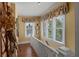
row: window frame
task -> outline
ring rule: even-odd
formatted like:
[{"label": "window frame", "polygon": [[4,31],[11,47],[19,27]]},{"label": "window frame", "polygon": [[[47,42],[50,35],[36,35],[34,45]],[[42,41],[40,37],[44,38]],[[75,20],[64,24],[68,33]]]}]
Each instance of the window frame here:
[{"label": "window frame", "polygon": [[[42,31],[43,29],[43,36],[49,39],[50,40],[54,41],[58,43],[66,45],[65,44],[65,15],[59,15],[59,16],[51,18],[50,20],[52,21],[52,30],[53,28],[52,34],[52,38],[49,38],[48,35],[48,19],[46,24],[47,28],[46,27],[47,34],[46,35],[48,36],[44,36],[44,32],[43,28],[44,30],[44,25],[42,24],[43,25],[42,29],[43,27]],[[63,23],[64,21],[63,26],[62,30],[63,28],[63,34],[62,32],[63,36],[62,34],[63,38],[62,36],[63,41],[61,42],[56,40],[56,21],[55,23],[56,19],[57,18],[63,18]],[[44,21],[41,23],[45,22],[47,20]]]},{"label": "window frame", "polygon": [[[47,39],[48,37],[48,20],[43,20],[43,37],[44,35]],[[45,26],[44,27],[44,25],[45,25]],[[45,33],[44,34],[44,32],[45,32]]]},{"label": "window frame", "polygon": [[[54,37],[55,35],[54,40],[54,41],[62,44],[65,44],[65,15],[60,15],[58,16],[53,19],[55,23],[53,24],[55,24],[54,31]],[[61,29],[63,33],[62,34],[62,40],[63,38],[62,42],[61,42],[57,40],[56,39],[56,29]],[[63,28],[56,28],[56,21],[57,17],[59,20],[59,18],[63,18],[63,23],[64,21],[63,25]]]},{"label": "window frame", "polygon": [[[48,34],[48,38],[53,38],[52,36],[53,34],[52,29],[53,31],[53,24],[51,24],[52,28],[51,26],[50,30],[52,33],[51,32],[51,37],[49,37],[49,34]],[[53,23],[51,18],[48,22],[48,27],[49,25],[49,21],[51,21]],[[49,33],[49,26],[48,28],[48,33]]]},{"label": "window frame", "polygon": [[29,37],[29,35],[27,35],[27,29],[26,28],[27,24],[31,24],[33,27],[32,26],[33,31],[32,36],[34,36],[35,30],[35,26],[34,22],[25,22],[25,37]]}]

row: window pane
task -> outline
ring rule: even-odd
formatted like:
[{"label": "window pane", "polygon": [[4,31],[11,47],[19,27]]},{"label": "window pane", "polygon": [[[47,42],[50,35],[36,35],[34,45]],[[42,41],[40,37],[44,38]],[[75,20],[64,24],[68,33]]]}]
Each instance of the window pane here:
[{"label": "window pane", "polygon": [[59,17],[59,19],[56,19],[56,28],[62,28],[63,26],[63,19],[62,21]]},{"label": "window pane", "polygon": [[32,29],[33,31],[33,29],[31,24],[29,23],[26,27],[27,36],[31,36],[33,33]]},{"label": "window pane", "polygon": [[62,42],[62,29],[56,29],[56,40]]},{"label": "window pane", "polygon": [[45,33],[46,25],[44,21],[43,24],[43,35],[46,36],[46,31]]},{"label": "window pane", "polygon": [[49,21],[48,24],[48,37],[51,38],[52,38],[52,21]]}]

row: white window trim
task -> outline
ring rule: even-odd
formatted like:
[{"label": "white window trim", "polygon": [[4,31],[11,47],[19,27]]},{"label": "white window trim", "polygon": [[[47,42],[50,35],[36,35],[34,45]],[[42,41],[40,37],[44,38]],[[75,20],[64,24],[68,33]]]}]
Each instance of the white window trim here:
[{"label": "white window trim", "polygon": [[[43,28],[43,34],[47,39],[48,37],[48,21],[46,20],[42,22],[45,23],[45,27],[44,27]],[[47,30],[45,30],[46,32],[44,35],[44,28]],[[43,27],[44,25],[43,23]]]},{"label": "white window trim", "polygon": [[[49,20],[53,23],[52,20],[52,19]],[[53,32],[52,30],[52,34],[53,36]],[[48,23],[47,27],[49,25]],[[50,28],[53,29],[53,28],[54,27]],[[48,37],[50,40],[49,36]],[[53,24],[51,25],[53,26]]]},{"label": "white window trim", "polygon": [[25,37],[28,37],[26,29],[27,23],[29,23],[33,24],[33,35],[31,36],[34,36],[35,30],[35,26],[34,22],[26,22],[25,25]]},{"label": "white window trim", "polygon": [[[44,36],[50,40],[54,41],[58,43],[63,44],[65,45],[65,15],[61,15],[57,17],[54,17],[51,19],[53,24],[52,24],[53,27],[53,31],[52,32],[53,38],[49,38],[48,35],[48,20],[46,23],[46,29],[47,33],[45,34],[48,36]],[[63,20],[64,18],[64,25],[63,23],[64,27],[59,29],[64,29],[63,30],[63,35],[62,33],[63,37],[63,39],[62,37],[63,41],[64,42],[60,42],[56,40],[56,30],[56,26],[53,26],[54,25],[56,25],[55,20],[56,18],[60,18],[58,17],[64,17]],[[58,29],[60,28],[57,28]],[[44,32],[43,33],[44,35]]]},{"label": "white window trim", "polygon": [[[56,40],[56,22],[55,23],[54,32],[53,33],[55,34],[54,38],[54,42],[55,40],[57,42],[65,45],[65,19],[65,15],[61,15],[53,19],[55,21],[56,18],[61,18],[62,17],[64,20],[63,28],[59,28],[63,30],[63,35],[62,33],[63,38],[62,36],[63,41],[61,42]],[[64,18],[63,18],[63,17],[64,17]]]}]

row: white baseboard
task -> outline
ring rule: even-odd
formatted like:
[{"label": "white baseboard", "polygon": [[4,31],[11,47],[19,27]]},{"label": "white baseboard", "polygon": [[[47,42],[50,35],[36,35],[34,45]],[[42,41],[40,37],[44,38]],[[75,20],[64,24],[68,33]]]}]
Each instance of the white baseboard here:
[{"label": "white baseboard", "polygon": [[26,44],[31,42],[28,41],[24,41],[22,42],[18,42],[18,44]]}]

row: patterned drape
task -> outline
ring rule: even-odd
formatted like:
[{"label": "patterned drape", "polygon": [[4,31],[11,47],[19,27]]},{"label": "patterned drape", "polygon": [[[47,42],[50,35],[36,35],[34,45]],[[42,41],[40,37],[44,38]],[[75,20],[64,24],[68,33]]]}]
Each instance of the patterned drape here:
[{"label": "patterned drape", "polygon": [[67,14],[69,10],[69,3],[64,3],[58,6],[59,7],[54,8],[49,12],[46,14],[40,17],[44,20],[48,19],[48,20],[53,17],[56,16],[63,14]]},{"label": "patterned drape", "polygon": [[15,12],[14,14],[15,10],[11,8],[13,7],[12,6],[13,4],[5,2],[1,2],[0,5],[0,56],[4,57],[5,56],[9,57],[10,56],[16,56],[16,53],[17,45],[14,29],[15,31]]}]

